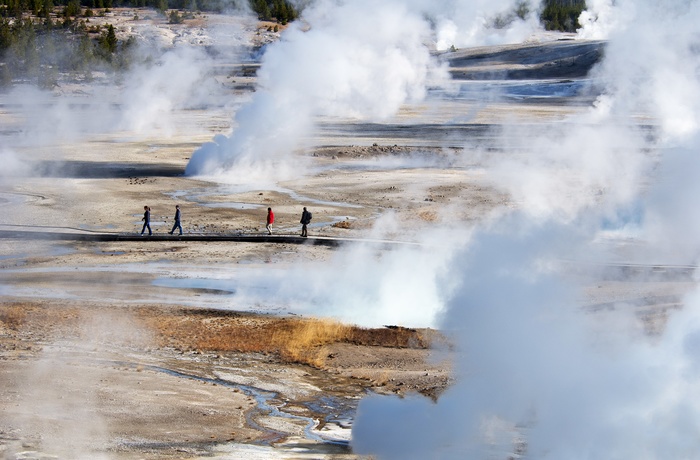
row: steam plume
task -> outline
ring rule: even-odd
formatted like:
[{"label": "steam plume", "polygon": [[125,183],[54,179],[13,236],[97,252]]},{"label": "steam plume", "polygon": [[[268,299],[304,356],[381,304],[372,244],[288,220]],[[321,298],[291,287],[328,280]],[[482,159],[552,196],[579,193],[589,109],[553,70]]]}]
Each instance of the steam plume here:
[{"label": "steam plume", "polygon": [[[444,6],[419,0],[405,2],[394,0],[379,3],[368,0],[345,2],[323,0],[314,3],[305,9],[301,20],[294,23],[284,33],[280,41],[268,47],[259,72],[259,87],[251,103],[235,115],[236,128],[231,136],[218,136],[195,151],[186,170],[187,174],[202,175],[235,175],[236,181],[253,174],[255,180],[265,177],[284,177],[290,174],[299,174],[298,163],[294,171],[289,170],[290,154],[306,146],[317,116],[346,117],[377,121],[385,120],[394,115],[402,104],[423,99],[428,84],[440,84],[445,81],[445,71],[431,59],[428,44],[438,42],[438,47],[488,40],[486,30],[491,30],[493,36],[506,36],[502,40],[518,40],[523,34],[511,34],[523,21],[513,20],[511,27],[497,31],[489,26],[497,13],[508,10],[513,2],[452,2]],[[467,36],[457,32],[463,27],[468,30]]]},{"label": "steam plume", "polygon": [[[595,253],[603,262],[613,256],[595,247],[602,217],[640,201],[644,204],[639,224],[647,248],[639,256],[649,261],[696,263],[700,242],[694,206],[687,197],[697,193],[699,86],[696,69],[700,63],[693,23],[699,12],[697,4],[679,1],[667,3],[621,1],[609,13],[628,16],[608,18],[607,24],[614,24],[605,60],[596,73],[607,89],[584,127],[561,131],[557,149],[539,132],[536,151],[525,150],[521,158],[492,166],[523,210],[482,231],[454,260],[448,273],[457,272],[461,284],[448,302],[441,328],[452,333],[459,350],[457,383],[433,405],[422,400],[371,397],[361,402],[352,440],[358,453],[373,453],[382,458],[508,458],[524,454],[530,458],[691,458],[700,446],[694,432],[700,424],[700,407],[694,403],[700,380],[697,373],[698,291],[687,294],[682,311],[674,313],[659,337],[649,338],[632,308],[619,304],[609,313],[587,314],[580,309],[582,293],[574,278],[565,276],[557,261]],[[635,128],[642,116],[649,126]]]}]

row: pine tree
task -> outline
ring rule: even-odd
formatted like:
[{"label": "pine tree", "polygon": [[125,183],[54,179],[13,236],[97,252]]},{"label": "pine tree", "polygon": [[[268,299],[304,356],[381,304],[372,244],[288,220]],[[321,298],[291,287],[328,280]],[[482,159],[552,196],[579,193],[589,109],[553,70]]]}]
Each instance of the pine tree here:
[{"label": "pine tree", "polygon": [[578,22],[578,18],[582,11],[586,8],[585,1],[581,0],[545,0],[545,6],[541,14],[541,20],[547,30],[558,30],[562,31],[573,32],[580,27]]},{"label": "pine tree", "polygon": [[10,69],[7,64],[0,63],[0,87],[6,87],[11,85],[12,81],[12,74]]},{"label": "pine tree", "polygon": [[116,52],[118,43],[115,31],[113,25],[110,24],[107,31],[106,35],[104,36],[103,47],[110,53]]},{"label": "pine tree", "polygon": [[0,57],[6,49],[10,48],[14,40],[14,36],[12,30],[9,20],[5,19],[0,19]]},{"label": "pine tree", "polygon": [[80,15],[81,11],[80,2],[77,0],[70,0],[64,9],[63,14],[64,17],[75,17]]},{"label": "pine tree", "polygon": [[43,9],[43,0],[32,0],[32,11],[35,16],[39,16]]}]

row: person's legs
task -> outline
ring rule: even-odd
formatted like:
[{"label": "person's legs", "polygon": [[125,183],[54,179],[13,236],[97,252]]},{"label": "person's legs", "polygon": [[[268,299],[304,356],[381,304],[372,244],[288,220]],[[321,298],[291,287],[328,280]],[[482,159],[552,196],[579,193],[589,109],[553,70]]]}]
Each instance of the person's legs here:
[{"label": "person's legs", "polygon": [[[143,235],[148,225],[148,223],[144,223],[144,224],[141,231],[141,235]],[[150,229],[149,230],[150,232]]]},{"label": "person's legs", "polygon": [[272,234],[271,229],[271,224],[267,224],[266,227],[267,230],[269,235],[271,235]]},{"label": "person's legs", "polygon": [[306,224],[302,224],[302,231],[301,236],[303,237],[307,237],[307,226]]},{"label": "person's legs", "polygon": [[182,235],[183,234],[183,230],[182,228],[181,223],[179,220],[177,223],[177,226],[179,230],[179,235]]}]

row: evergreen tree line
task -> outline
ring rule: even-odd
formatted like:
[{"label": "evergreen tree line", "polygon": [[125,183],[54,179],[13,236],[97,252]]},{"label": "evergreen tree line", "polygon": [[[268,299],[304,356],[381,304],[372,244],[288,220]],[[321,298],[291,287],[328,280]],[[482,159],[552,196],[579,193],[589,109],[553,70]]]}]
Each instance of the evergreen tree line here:
[{"label": "evergreen tree line", "polygon": [[236,8],[242,6],[242,2],[247,1],[250,8],[257,14],[260,19],[269,20],[276,20],[282,23],[290,22],[298,17],[298,12],[287,0],[133,0],[0,0],[0,17],[19,17],[24,13],[31,13],[36,16],[44,17],[48,16],[55,6],[67,9],[73,14],[83,8],[99,9],[121,7],[138,7],[151,8],[163,11],[170,9],[210,12],[222,12],[227,9]]},{"label": "evergreen tree line", "polygon": [[580,26],[578,19],[582,11],[586,9],[585,0],[546,0],[544,9],[541,14],[541,20],[547,30],[554,30],[568,32],[575,32]]},{"label": "evergreen tree line", "polygon": [[[133,38],[121,44],[117,39],[113,26],[102,28],[95,26],[89,27],[89,18],[95,14],[94,8],[101,15],[116,6],[127,6],[152,7],[163,12],[172,8],[168,16],[170,23],[179,23],[183,19],[178,10],[192,10],[223,11],[225,5],[231,6],[230,0],[0,0],[0,86],[6,86],[15,81],[31,81],[45,87],[51,87],[57,83],[59,73],[69,73],[81,78],[91,78],[91,69],[122,69],[129,65],[129,51],[134,43]],[[285,23],[296,18],[298,14],[290,4],[283,0],[260,1],[256,0],[246,0],[261,19],[274,20]]]},{"label": "evergreen tree line", "polygon": [[92,79],[92,71],[98,69],[115,70],[126,68],[129,63],[129,51],[136,42],[132,39],[122,42],[118,41],[112,24],[98,32],[88,30],[85,22],[68,19],[56,24],[53,20],[32,19],[28,17],[15,20],[0,17],[0,86],[8,86],[14,81],[26,81],[37,84],[42,87],[52,87],[57,84],[59,73],[67,73],[79,78]]},{"label": "evergreen tree line", "polygon": [[292,21],[298,17],[298,11],[288,2],[284,0],[249,0],[250,8],[257,14],[259,19],[264,20],[276,20],[282,24],[286,24]]}]

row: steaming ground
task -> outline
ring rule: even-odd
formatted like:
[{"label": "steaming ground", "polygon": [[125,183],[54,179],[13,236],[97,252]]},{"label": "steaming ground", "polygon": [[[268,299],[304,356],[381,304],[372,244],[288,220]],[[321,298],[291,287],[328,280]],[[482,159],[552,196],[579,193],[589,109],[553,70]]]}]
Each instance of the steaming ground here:
[{"label": "steaming ground", "polygon": [[[360,122],[333,113],[316,117],[319,130],[307,133],[291,163],[305,166],[277,180],[261,180],[254,169],[234,169],[225,176],[184,176],[193,153],[216,135],[228,135],[237,126],[230,113],[250,101],[253,78],[235,65],[210,66],[216,100],[191,100],[163,109],[156,98],[132,88],[132,101],[90,85],[64,85],[60,99],[26,89],[0,96],[4,144],[0,156],[7,167],[0,173],[1,230],[139,233],[143,206],[151,206],[154,233],[169,232],[176,203],[182,208],[186,234],[263,234],[266,207],[275,209],[274,234],[298,234],[302,206],[313,211],[312,235],[405,241],[405,248],[391,252],[360,243],[336,250],[322,246],[178,241],[102,243],[0,239],[0,346],[3,372],[0,394],[0,451],[8,458],[201,458],[358,458],[347,448],[354,411],[364,392],[440,397],[452,381],[451,366],[422,349],[335,345],[321,369],[285,364],[273,355],[196,352],[177,344],[157,344],[148,325],[183,318],[203,318],[211,323],[261,321],[268,317],[322,316],[365,326],[436,327],[444,317],[444,299],[458,287],[441,284],[452,256],[475,237],[475,225],[484,228],[511,211],[539,209],[533,197],[563,200],[576,192],[519,194],[497,183],[515,172],[489,168],[502,160],[539,160],[528,147],[542,137],[540,129],[565,128],[570,117],[584,115],[598,98],[595,81],[583,78],[601,55],[602,42],[558,40],[535,44],[483,48],[451,54],[454,87],[429,90],[425,99],[402,105],[397,114],[382,122]],[[636,260],[646,247],[635,233],[639,218],[633,210],[609,224],[590,250],[614,254],[602,263],[572,250],[573,258],[554,260],[563,277],[585,286],[573,301],[583,310],[606,319],[605,312],[622,310],[639,319],[649,337],[658,336],[696,283],[691,274],[695,267],[672,259]],[[160,21],[157,42],[184,37],[193,44],[211,45],[198,23],[177,31]],[[562,173],[562,183],[596,187],[603,169],[565,177],[569,165],[555,165],[552,176]],[[259,34],[237,20],[226,46],[235,50]],[[135,30],[147,19],[133,20],[133,11],[117,11],[114,16]],[[469,275],[479,283],[479,269],[499,262],[484,256]],[[215,311],[245,312],[221,321]],[[203,77],[192,74],[181,82],[197,86]],[[190,93],[187,86],[175,85],[172,94]],[[494,242],[510,247],[507,238]]]}]

